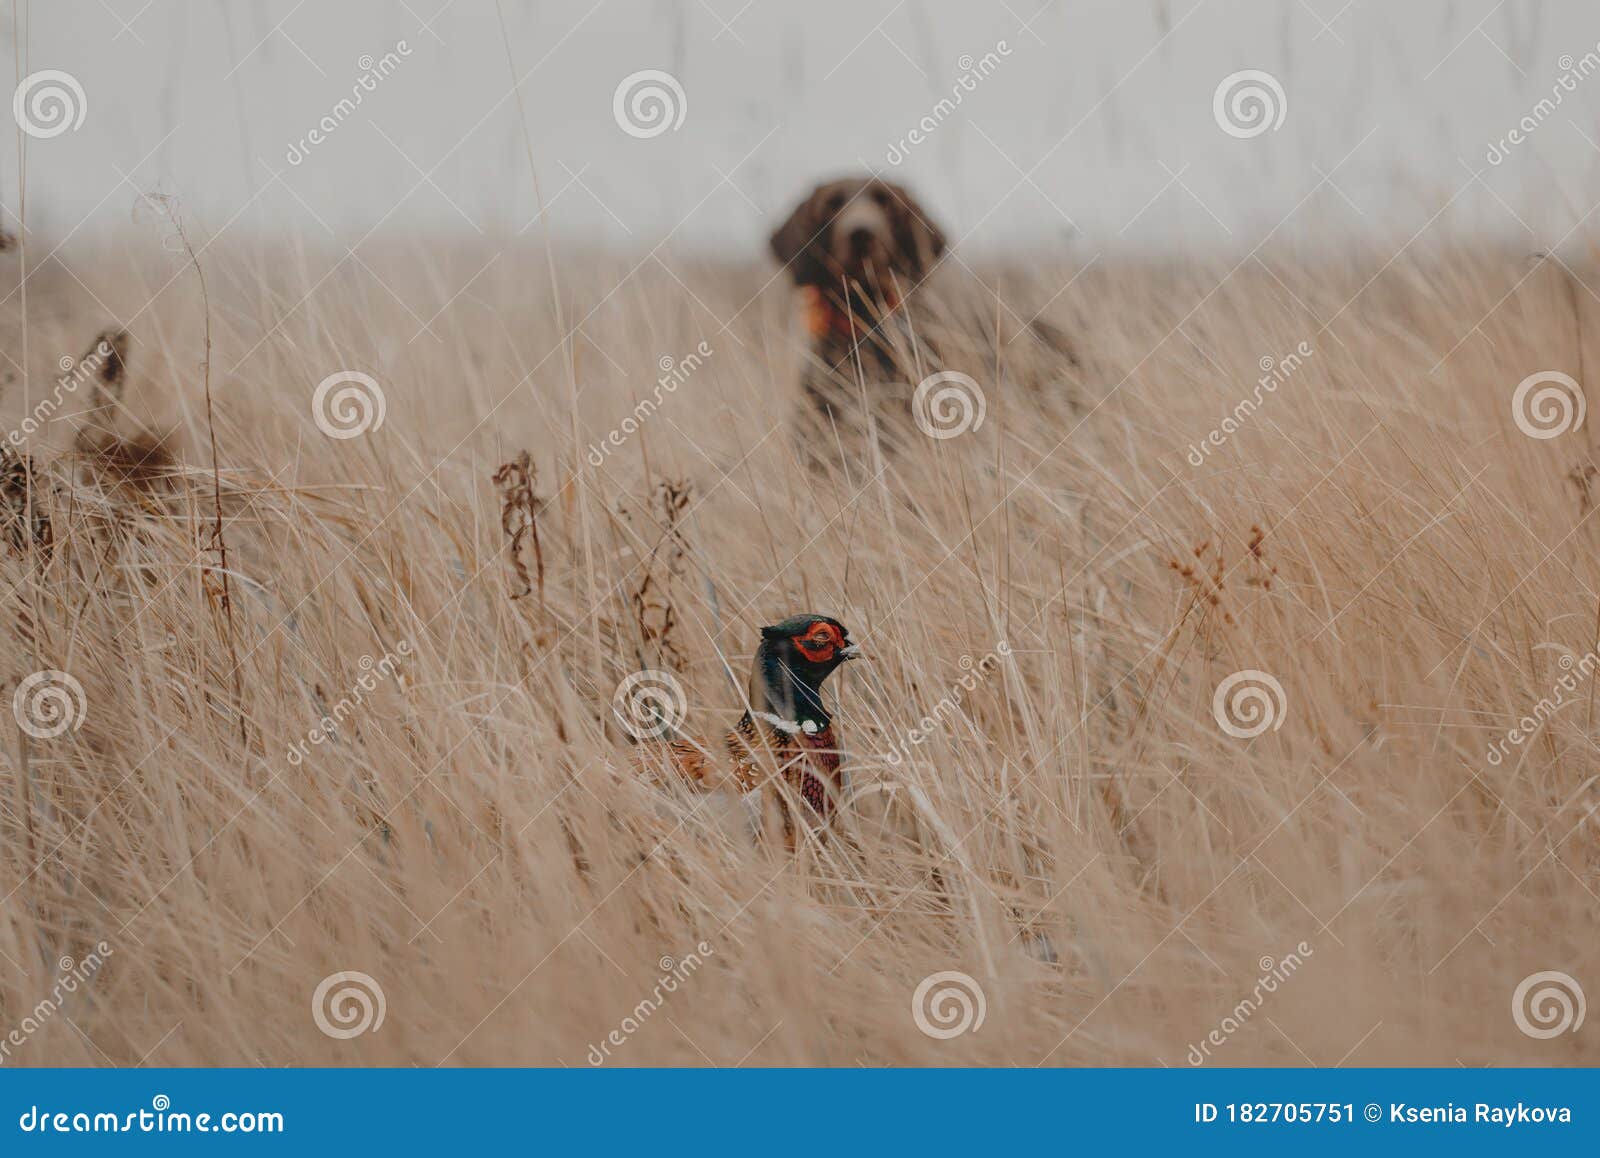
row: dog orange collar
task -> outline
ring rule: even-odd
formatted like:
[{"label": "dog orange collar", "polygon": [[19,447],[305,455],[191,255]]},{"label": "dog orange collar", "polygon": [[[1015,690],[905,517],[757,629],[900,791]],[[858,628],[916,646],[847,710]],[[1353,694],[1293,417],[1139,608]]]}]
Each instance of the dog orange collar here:
[{"label": "dog orange collar", "polygon": [[[808,332],[815,339],[821,339],[833,334],[853,340],[858,330],[865,332],[871,329],[864,317],[853,317],[833,302],[819,287],[813,286],[802,286],[805,319]],[[892,290],[885,293],[885,315],[899,308],[899,298]]]}]

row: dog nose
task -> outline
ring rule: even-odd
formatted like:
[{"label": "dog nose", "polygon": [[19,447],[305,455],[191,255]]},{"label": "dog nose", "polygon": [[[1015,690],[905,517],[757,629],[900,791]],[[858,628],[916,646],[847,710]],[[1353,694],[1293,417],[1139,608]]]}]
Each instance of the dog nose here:
[{"label": "dog nose", "polygon": [[848,241],[853,252],[860,254],[865,253],[871,246],[874,239],[873,231],[864,227],[859,227],[851,231],[848,235]]}]

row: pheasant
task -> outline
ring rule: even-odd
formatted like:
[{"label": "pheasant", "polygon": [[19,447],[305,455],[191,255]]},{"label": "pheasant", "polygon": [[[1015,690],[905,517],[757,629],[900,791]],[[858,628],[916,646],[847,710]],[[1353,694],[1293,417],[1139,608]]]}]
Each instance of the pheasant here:
[{"label": "pheasant", "polygon": [[[708,748],[684,736],[664,741],[656,758],[642,761],[648,767],[666,766],[674,776],[705,792],[718,788],[728,778],[742,795],[772,786],[775,772],[801,804],[808,827],[824,827],[837,807],[844,786],[838,737],[822,701],[820,687],[834,670],[861,653],[849,640],[848,630],[836,619],[813,614],[797,614],[762,629],[751,672],[747,709],[724,740],[729,763],[725,776],[719,776],[716,758]],[[794,823],[786,793],[776,792],[786,840],[793,845]]]}]

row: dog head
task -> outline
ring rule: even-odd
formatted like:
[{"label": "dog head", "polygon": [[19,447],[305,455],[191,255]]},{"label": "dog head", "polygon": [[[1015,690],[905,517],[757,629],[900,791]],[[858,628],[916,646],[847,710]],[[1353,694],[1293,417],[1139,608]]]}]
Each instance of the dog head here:
[{"label": "dog head", "polygon": [[769,240],[773,255],[786,266],[796,284],[833,288],[844,278],[863,286],[888,288],[892,275],[902,281],[919,281],[946,250],[944,235],[904,187],[876,178],[848,178],[821,184],[803,201]]}]

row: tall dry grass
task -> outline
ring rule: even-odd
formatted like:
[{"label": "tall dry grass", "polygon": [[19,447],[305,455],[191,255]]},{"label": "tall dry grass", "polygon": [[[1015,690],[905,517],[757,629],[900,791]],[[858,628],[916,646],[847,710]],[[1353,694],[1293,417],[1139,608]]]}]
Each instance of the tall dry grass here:
[{"label": "tall dry grass", "polygon": [[[21,1023],[56,981],[58,959],[108,944],[106,965],[9,1055],[16,1064],[582,1064],[657,986],[664,956],[705,962],[609,1056],[612,1064],[1182,1064],[1289,953],[1304,963],[1210,1053],[1210,1064],[1569,1063],[1595,1059],[1591,1034],[1536,1041],[1515,1028],[1510,994],[1526,974],[1554,969],[1600,984],[1596,728],[1589,687],[1497,766],[1485,753],[1595,643],[1600,597],[1586,430],[1540,442],[1511,423],[1511,390],[1534,370],[1592,371],[1598,300],[1554,263],[1434,248],[1305,257],[1267,250],[1237,265],[1116,262],[945,272],[914,320],[988,398],[981,430],[809,470],[796,440],[829,441],[797,407],[798,333],[787,293],[763,270],[558,253],[559,324],[541,254],[440,246],[362,247],[358,261],[303,248],[220,242],[202,252],[209,301],[182,256],[146,233],[41,266],[26,291],[27,391],[33,402],[101,327],[125,322],[133,337],[118,429],[168,433],[182,465],[154,489],[118,488],[71,451],[81,404],[30,443],[54,549],[4,549],[4,693],[40,667],[70,671],[87,694],[82,726],[54,740],[27,739],[6,720],[0,799],[0,1031]],[[680,667],[694,733],[712,737],[733,722],[758,626],[800,609],[839,616],[872,658],[831,681],[855,799],[830,839],[789,854],[748,839],[738,806],[642,783],[609,707],[615,684],[638,667]],[[373,373],[387,397],[382,429],[335,441],[311,421],[312,388],[341,368]],[[345,1041],[319,1032],[310,1005],[319,981],[346,969],[372,975],[388,1004],[382,1028]],[[910,1003],[920,980],[945,969],[969,973],[987,1002],[981,1029],[941,1041],[918,1030]],[[1239,740],[1213,719],[1213,689],[1246,668],[1270,672],[1286,690],[1281,728]],[[495,470],[523,450],[544,575],[529,594],[508,561]],[[662,356],[681,358],[706,341],[713,353],[600,468],[585,453],[651,392]],[[1304,340],[1314,353],[1200,468],[1185,460],[1262,373]],[[288,752],[401,643],[407,651],[326,742]],[[937,705],[1002,640],[1012,652],[952,710]],[[1037,314],[1072,338],[1078,367],[1021,326]],[[21,363],[24,315],[16,292],[3,303],[9,356]],[[930,712],[943,721],[896,763],[887,754]],[[231,590],[224,607],[213,490],[220,491]],[[207,428],[201,362],[209,313],[214,431]],[[25,404],[17,375],[3,397],[9,429]],[[905,391],[879,412],[907,429]]]}]

